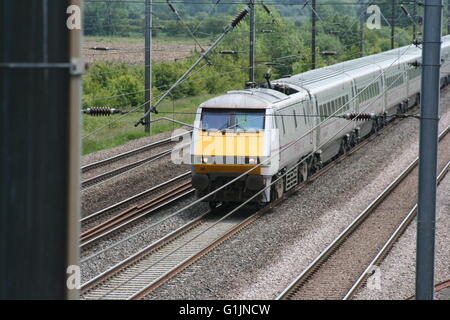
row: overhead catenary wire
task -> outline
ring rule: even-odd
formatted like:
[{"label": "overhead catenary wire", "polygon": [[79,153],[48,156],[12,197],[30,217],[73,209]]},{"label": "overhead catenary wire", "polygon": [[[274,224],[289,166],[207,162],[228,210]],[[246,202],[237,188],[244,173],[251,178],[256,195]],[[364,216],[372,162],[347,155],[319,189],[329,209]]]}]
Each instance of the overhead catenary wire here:
[{"label": "overhead catenary wire", "polygon": [[182,80],[190,74],[200,62],[207,58],[210,52],[211,52],[215,49],[228,33],[235,29],[235,28],[245,17],[249,13],[251,9],[248,7],[246,7],[238,14],[226,28],[225,30],[210,47],[202,55],[181,77],[174,83],[172,87],[167,90],[162,96],[146,113],[135,125],[136,126],[140,124],[145,124],[144,121],[148,113],[153,112],[157,112],[156,108],[171,92],[175,88],[179,85]]},{"label": "overhead catenary wire", "polygon": [[[89,3],[129,3],[140,4],[144,5],[143,0],[84,0],[84,2]],[[273,5],[296,6],[303,6],[305,2],[299,2],[295,1],[289,2],[282,1],[278,2],[270,1],[256,1],[255,3],[259,4],[263,2],[267,5]],[[354,2],[326,2],[322,3],[318,3],[317,5],[324,6],[358,6],[365,5],[360,3]],[[187,3],[182,0],[176,0],[170,2],[174,3],[194,5],[210,5],[214,2],[200,1],[191,1]],[[222,4],[236,4],[245,5],[249,2],[244,0],[242,1],[226,1]],[[372,4],[377,5],[383,5],[387,3],[380,1],[373,1]],[[157,0],[152,3],[157,4],[165,4],[168,2],[161,0]],[[398,3],[405,4],[413,4],[415,1],[401,1]]]},{"label": "overhead catenary wire", "polygon": [[[89,136],[93,133],[97,132],[102,129],[107,127],[111,124],[107,124],[100,128],[96,130],[95,130],[87,135],[83,137],[83,139]],[[142,107],[140,106],[139,106],[130,111],[131,112],[136,111],[138,109]],[[120,120],[123,117],[119,118],[112,122],[114,122]],[[237,68],[243,69],[247,68],[245,67],[239,67]],[[332,65],[330,66],[326,66],[323,68],[332,67]],[[196,79],[193,79],[189,81],[192,81]],[[143,92],[142,90],[141,92],[137,92],[139,93]],[[353,54],[356,55],[356,54],[357,53]],[[125,116],[124,114],[123,118]],[[128,94],[123,94],[126,95]],[[124,107],[126,106],[121,106]],[[306,65],[305,63],[304,65]]]},{"label": "overhead catenary wire", "polygon": [[[221,66],[229,68],[235,68],[240,70],[232,71],[222,72],[217,75],[215,75],[208,77],[201,77],[202,80],[214,78],[218,76],[222,76],[228,74],[240,72],[249,68],[244,66],[239,66],[219,65],[211,62],[210,66]],[[133,95],[143,93],[144,93],[148,90],[140,90],[138,91],[131,92],[110,96],[98,97],[91,99],[92,102],[97,101],[113,99],[125,96]],[[272,61],[266,61],[257,63],[256,65],[266,65],[271,62],[276,62],[277,60],[281,60],[285,58],[294,57],[303,57],[303,55],[291,55],[283,57],[276,58]],[[153,89],[164,89],[169,87],[171,85],[165,85],[163,86],[153,87]],[[190,76],[190,80],[187,80],[182,83],[189,83],[196,80],[201,78],[191,78]],[[312,63],[304,63],[297,66],[310,66]],[[110,72],[112,73],[119,72],[123,72],[123,70],[118,70]],[[350,57],[356,55],[357,53],[350,55],[346,57]],[[260,69],[264,69],[264,67],[254,67]],[[324,66],[321,68],[332,67],[330,66]],[[104,74],[102,72],[97,74]],[[122,108],[127,106],[123,105]],[[88,106],[91,107],[96,107],[94,106]],[[352,44],[348,46],[355,45]]]},{"label": "overhead catenary wire", "polygon": [[[356,95],[327,118],[320,122],[294,141],[275,152],[265,160],[258,164],[253,166],[248,170],[204,196],[179,209],[170,215],[170,218],[190,208],[204,200],[208,199],[212,195],[220,191],[247,175],[254,170],[269,162],[272,159],[277,156],[282,152],[284,152],[294,145],[299,141],[315,131],[330,119],[334,115],[351,103],[353,103],[362,93],[365,90],[372,84],[376,82],[380,77],[384,75],[387,70],[393,66],[395,62],[399,60],[412,45],[409,45],[389,66],[369,83],[358,93]],[[148,230],[149,227],[142,229],[95,253],[81,260],[82,263],[87,261],[93,258],[142,233]],[[342,128],[323,143],[316,148],[306,157],[301,160],[297,165],[300,165],[321,148],[331,141],[338,134],[355,120],[349,120]],[[376,99],[372,101],[362,110],[357,114],[361,114],[368,108],[385,94],[394,84],[394,81],[390,86],[386,87],[381,95]],[[259,192],[241,205],[244,205],[280,179],[288,172],[286,172],[268,186]]]},{"label": "overhead catenary wire", "polygon": [[[137,94],[145,92],[147,90],[138,90],[140,91],[129,92],[121,94],[122,93],[115,95],[111,96],[97,97],[90,100],[95,101],[111,99],[124,96]],[[295,54],[297,55],[292,55],[276,58],[271,61],[266,61],[257,63],[257,65],[262,65],[266,63],[274,62],[288,58],[295,57],[299,57],[303,58],[305,56],[300,54]],[[233,68],[240,69],[240,71],[250,68],[247,66],[242,66],[222,65],[214,63],[210,63],[211,66],[222,66],[228,68]],[[98,75],[123,72],[123,69],[113,71],[105,72],[95,72],[91,74]],[[210,77],[204,78],[201,79],[207,79],[226,74],[231,72],[222,72],[216,75]],[[170,85],[165,85],[163,86],[153,87],[153,89],[162,89],[170,87]],[[312,63],[303,63],[298,66],[310,66]],[[351,47],[359,42],[354,43],[350,44],[343,47],[344,48]],[[185,82],[190,82],[199,78],[195,78]],[[129,66],[129,68],[138,68],[135,66]],[[237,71],[230,71],[233,72],[239,72]],[[353,56],[353,54],[347,57]],[[327,67],[326,65],[322,67]]]},{"label": "overhead catenary wire", "polygon": [[[86,138],[103,129],[111,125],[111,123],[108,123],[101,127],[100,127],[97,129],[90,132],[84,136],[83,135],[82,139],[86,139]],[[148,102],[149,101],[145,101],[145,102],[132,109],[131,111],[134,111],[144,107]],[[114,122],[116,122],[125,117],[130,113],[126,113],[113,121]],[[206,63],[203,67],[196,71],[197,72],[199,72],[202,68],[206,66],[207,65]],[[189,78],[184,78],[187,79]]]},{"label": "overhead catenary wire", "polygon": [[[146,92],[146,90],[144,91],[139,91],[131,93],[125,93],[113,96],[111,96],[111,99],[125,96],[134,94],[138,94],[144,92]],[[100,130],[109,126],[109,124],[108,124],[89,133],[85,136],[84,135],[83,139]],[[99,97],[101,98],[96,98],[92,101],[98,101],[102,99],[109,99],[109,97]],[[131,112],[135,111],[142,107],[140,105],[130,111]],[[270,4],[270,2],[257,2],[255,3],[262,4]],[[346,57],[349,58],[352,56],[356,55],[356,53]],[[307,64],[302,64],[299,66],[305,66],[309,64]],[[176,1],[172,1],[172,3],[177,3]],[[343,48],[348,47],[352,45],[350,45],[346,46]],[[118,121],[122,118],[120,118],[116,120]],[[286,32],[288,30],[282,30]],[[245,68],[241,68],[242,71]],[[87,2],[91,2],[93,1],[89,1]],[[123,115],[126,116],[127,114]]]},{"label": "overhead catenary wire", "polygon": [[[238,206],[233,209],[217,221],[197,235],[190,239],[189,242],[193,241],[224,220],[251,201],[280,180],[286,176],[288,172],[287,171],[275,179],[277,180],[271,182],[268,186],[266,186],[261,190]],[[154,265],[158,263],[168,256],[182,248],[178,247],[173,250],[165,256],[161,258],[129,279],[127,279],[111,289],[102,296],[103,297],[122,285],[127,283],[143,273]],[[318,146],[316,150],[321,148],[329,142],[349,125],[351,124],[351,121],[333,135],[325,142],[319,146]],[[315,152],[313,152],[305,158],[296,164],[297,167]],[[284,150],[286,150],[300,140],[298,140],[286,146]],[[247,172],[249,173],[257,167],[261,166],[262,164],[253,166],[255,167],[251,169]],[[364,110],[370,106],[373,102],[367,106],[366,106]],[[269,161],[272,157],[271,157],[265,161]],[[243,176],[248,173],[244,173]],[[231,184],[232,182],[226,183]],[[281,148],[279,152],[281,153]]]},{"label": "overhead catenary wire", "polygon": [[199,42],[190,28],[184,21],[181,16],[177,10],[174,6],[171,0],[167,0],[167,3],[170,8],[172,11],[177,17],[177,18],[182,25],[188,33],[190,36],[200,48],[203,53],[205,50]]},{"label": "overhead catenary wire", "polygon": [[[137,94],[146,92],[146,90],[141,90],[133,92],[121,94],[112,96],[99,97],[92,100],[92,101],[96,101],[112,99],[125,96]],[[200,68],[188,78],[180,84],[188,83],[201,79],[205,80],[217,77],[217,75],[215,75],[207,77],[191,77],[202,70]],[[225,67],[240,69],[232,71],[222,72],[218,74],[219,76],[223,76],[229,74],[236,73],[249,68],[250,67],[246,67],[230,66],[224,65]],[[169,87],[171,85],[162,85],[164,86],[153,87],[153,89],[164,89]],[[207,66],[213,66],[216,64],[205,64],[202,69]],[[87,107],[104,107],[104,105],[100,106],[84,106]],[[129,105],[121,105],[120,108],[124,108]],[[265,69],[265,67],[255,67],[258,69]],[[138,107],[131,110],[130,112],[136,111]],[[266,65],[261,63],[257,65]],[[159,97],[155,98],[156,99]]]}]

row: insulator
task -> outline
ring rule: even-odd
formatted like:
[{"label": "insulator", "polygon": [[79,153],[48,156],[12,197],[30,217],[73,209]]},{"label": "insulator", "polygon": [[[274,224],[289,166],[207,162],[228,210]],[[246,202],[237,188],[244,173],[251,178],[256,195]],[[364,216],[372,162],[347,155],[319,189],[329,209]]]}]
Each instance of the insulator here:
[{"label": "insulator", "polygon": [[94,108],[90,108],[83,110],[83,113],[93,116],[108,116],[119,113],[121,112],[118,110],[105,107],[92,107]]},{"label": "insulator", "polygon": [[417,68],[421,66],[421,63],[418,61],[413,61],[415,62],[407,63],[411,66]]},{"label": "insulator", "polygon": [[414,39],[416,40],[413,40],[412,44],[416,46],[418,46],[422,44],[423,42],[423,41],[419,39]]},{"label": "insulator", "polygon": [[403,4],[400,4],[400,7],[402,11],[403,11],[405,15],[409,16],[409,14],[405,7],[404,8]]},{"label": "insulator", "polygon": [[335,51],[324,51],[320,52],[321,55],[325,55],[327,56],[331,55],[335,55],[338,53]]},{"label": "insulator", "polygon": [[89,49],[99,51],[108,51],[113,49],[109,47],[92,47]]},{"label": "insulator", "polygon": [[308,4],[309,0],[305,1],[305,2],[301,9],[300,10],[304,9]]},{"label": "insulator", "polygon": [[218,53],[223,54],[238,54],[238,53],[237,51],[229,50],[223,50]]},{"label": "insulator", "polygon": [[268,7],[263,3],[261,3],[262,6],[266,12],[269,16],[272,16],[272,13]]},{"label": "insulator", "polygon": [[239,13],[233,20],[231,23],[231,25],[234,29],[241,21],[241,20],[252,10],[248,7],[247,7]]},{"label": "insulator", "polygon": [[355,113],[347,113],[343,115],[342,118],[349,120],[365,121],[370,120],[376,119],[378,117],[373,113],[363,113],[359,114]]},{"label": "insulator", "polygon": [[271,73],[272,69],[270,66],[265,74],[264,72],[264,79],[269,80],[271,77]]},{"label": "insulator", "polygon": [[176,10],[172,4],[168,1],[167,3],[168,5],[175,14],[176,12]]}]

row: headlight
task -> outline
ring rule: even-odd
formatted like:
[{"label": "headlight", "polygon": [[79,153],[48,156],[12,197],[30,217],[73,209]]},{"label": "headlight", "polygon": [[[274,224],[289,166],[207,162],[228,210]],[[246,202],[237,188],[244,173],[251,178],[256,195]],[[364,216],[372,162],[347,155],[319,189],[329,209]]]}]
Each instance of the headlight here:
[{"label": "headlight", "polygon": [[208,163],[209,159],[210,161],[209,157],[205,156],[203,156],[202,159],[202,163]]},{"label": "headlight", "polygon": [[256,157],[250,157],[249,160],[249,164],[253,164],[254,165],[258,163],[258,161]]}]

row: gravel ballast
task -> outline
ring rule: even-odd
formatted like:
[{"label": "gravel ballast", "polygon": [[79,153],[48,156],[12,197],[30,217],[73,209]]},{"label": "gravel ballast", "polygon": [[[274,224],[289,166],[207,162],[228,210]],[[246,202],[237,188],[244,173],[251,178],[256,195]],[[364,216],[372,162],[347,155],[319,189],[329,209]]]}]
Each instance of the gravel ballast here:
[{"label": "gravel ballast", "polygon": [[[190,267],[146,297],[148,299],[274,299],[367,205],[417,156],[418,146],[419,121],[415,119],[405,119],[379,136],[366,146],[281,204],[270,213],[259,219],[230,240],[225,242],[202,259]],[[448,111],[448,94],[443,94],[442,115],[440,124],[441,130],[450,123],[450,115]],[[438,255],[437,260],[443,260]]]},{"label": "gravel ballast", "polygon": [[[114,233],[114,236],[99,241],[91,248],[83,250],[81,260],[92,255],[104,250],[104,252],[81,264],[82,272],[82,281],[83,283],[105,271],[110,267],[124,260],[128,257],[149,245],[155,242],[166,235],[208,211],[208,206],[204,203],[200,203],[176,215],[172,216],[172,214],[195,200],[194,196],[189,196],[154,215],[140,219],[131,226],[125,228],[119,232]],[[126,238],[130,239],[117,244],[121,241]]]},{"label": "gravel ballast", "polygon": [[[417,219],[415,219],[408,228],[379,267],[377,271],[377,286],[364,286],[354,298],[356,300],[364,299],[377,300],[405,299],[415,295],[416,248]],[[435,263],[435,282],[436,284],[450,279],[450,181],[450,174],[446,176],[438,187],[436,212],[437,216],[436,224]],[[375,284],[375,278],[370,281]]]},{"label": "gravel ballast", "polygon": [[[81,213],[82,217],[97,211],[128,198],[136,194],[166,181],[185,172],[189,171],[189,167],[185,165],[176,165],[171,160],[170,155],[154,161],[144,164],[127,172],[102,183],[81,191],[82,208]],[[168,132],[165,133],[143,138],[130,141],[124,145],[112,149],[99,151],[88,155],[83,158],[83,163],[90,163],[102,160],[124,152],[129,151],[154,142],[170,137],[172,133]],[[134,157],[130,157],[128,161],[133,163]],[[157,150],[151,153],[156,154]]]}]

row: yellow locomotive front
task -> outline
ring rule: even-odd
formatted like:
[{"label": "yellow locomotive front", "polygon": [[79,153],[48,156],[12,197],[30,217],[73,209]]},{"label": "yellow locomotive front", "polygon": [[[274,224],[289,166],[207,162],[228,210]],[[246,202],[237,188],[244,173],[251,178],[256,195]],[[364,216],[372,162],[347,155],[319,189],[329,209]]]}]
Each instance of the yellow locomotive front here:
[{"label": "yellow locomotive front", "polygon": [[[230,94],[212,99],[201,105],[198,110],[191,146],[192,182],[198,197],[202,197],[225,185],[244,173],[249,172],[224,188],[212,194],[206,199],[213,207],[219,202],[243,202],[258,193],[267,184],[267,164],[257,166],[267,159],[270,153],[270,136],[268,128],[270,124],[266,115],[267,109],[267,101],[262,101],[249,97],[244,93],[240,92],[235,94]],[[250,201],[252,202],[267,202],[266,193],[263,192]]]}]

